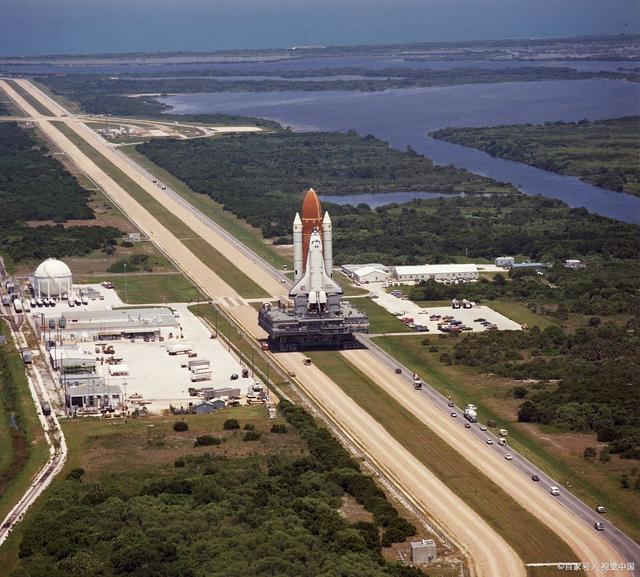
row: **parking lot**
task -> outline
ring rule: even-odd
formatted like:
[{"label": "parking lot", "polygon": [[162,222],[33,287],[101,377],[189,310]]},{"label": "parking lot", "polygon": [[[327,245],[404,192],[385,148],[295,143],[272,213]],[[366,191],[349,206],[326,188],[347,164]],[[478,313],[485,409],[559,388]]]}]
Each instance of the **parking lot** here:
[{"label": "parking lot", "polygon": [[386,292],[382,285],[372,284],[367,287],[376,298],[375,302],[393,314],[402,317],[412,317],[416,325],[427,326],[429,333],[439,333],[438,324],[442,320],[430,320],[430,315],[453,316],[454,320],[461,321],[462,325],[472,328],[469,332],[482,332],[488,329],[479,322],[475,322],[475,319],[483,318],[496,327],[496,330],[521,330],[521,325],[485,305],[477,305],[467,309],[462,308],[454,309],[450,306],[437,306],[424,308],[414,302],[396,297]]}]

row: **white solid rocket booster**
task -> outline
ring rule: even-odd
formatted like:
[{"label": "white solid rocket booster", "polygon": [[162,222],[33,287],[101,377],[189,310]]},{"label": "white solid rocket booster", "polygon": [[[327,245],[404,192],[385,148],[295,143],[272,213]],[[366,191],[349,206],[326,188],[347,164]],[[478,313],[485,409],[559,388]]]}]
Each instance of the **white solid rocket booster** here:
[{"label": "white solid rocket booster", "polygon": [[293,241],[294,263],[294,282],[297,282],[303,276],[303,244],[302,237],[303,225],[299,213],[296,213],[293,224]]},{"label": "white solid rocket booster", "polygon": [[[322,224],[323,254],[326,274],[330,277],[332,277],[333,262],[332,249],[332,224],[328,212],[325,212]],[[295,249],[295,239],[294,241],[294,251]],[[295,238],[295,232],[294,234],[294,240]],[[294,229],[295,231],[295,224]]]}]

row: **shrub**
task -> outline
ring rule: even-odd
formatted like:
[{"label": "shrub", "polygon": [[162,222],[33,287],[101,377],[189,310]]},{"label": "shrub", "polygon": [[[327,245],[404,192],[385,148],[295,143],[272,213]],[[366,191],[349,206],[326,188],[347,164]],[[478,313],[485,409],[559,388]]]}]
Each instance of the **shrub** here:
[{"label": "shrub", "polygon": [[287,428],[285,424],[278,423],[271,426],[271,433],[282,434],[288,433],[287,432]]},{"label": "shrub", "polygon": [[82,468],[73,468],[67,476],[67,480],[76,481],[80,481],[82,477],[85,473],[85,470]]},{"label": "shrub", "polygon": [[602,463],[606,463],[610,461],[611,460],[610,453],[608,447],[604,447],[601,451],[600,454],[600,460]]},{"label": "shrub", "polygon": [[173,425],[173,430],[176,432],[185,432],[189,430],[189,428],[188,424],[184,421],[176,421]]},{"label": "shrub", "polygon": [[596,457],[596,448],[594,447],[586,447],[584,451],[583,456],[585,459],[591,459]]},{"label": "shrub", "polygon": [[184,458],[180,457],[181,458],[176,459],[174,463],[174,467],[177,468],[181,468],[185,467],[186,463]]},{"label": "shrub", "polygon": [[240,425],[237,419],[227,419],[223,424],[223,429],[226,430],[235,430],[240,429]]},{"label": "shrub", "polygon": [[527,396],[528,391],[527,390],[524,386],[517,386],[513,388],[513,394],[514,398],[518,399],[522,399]]},{"label": "shrub", "polygon": [[221,438],[210,435],[203,435],[198,437],[197,437],[195,443],[194,441],[194,446],[200,446],[219,445],[223,442]]},{"label": "shrub", "polygon": [[261,435],[259,432],[253,431],[247,431],[243,437],[243,441],[256,441],[260,439]]},{"label": "shrub", "polygon": [[253,424],[248,423],[244,425],[243,429],[247,431],[255,431],[255,425]]}]

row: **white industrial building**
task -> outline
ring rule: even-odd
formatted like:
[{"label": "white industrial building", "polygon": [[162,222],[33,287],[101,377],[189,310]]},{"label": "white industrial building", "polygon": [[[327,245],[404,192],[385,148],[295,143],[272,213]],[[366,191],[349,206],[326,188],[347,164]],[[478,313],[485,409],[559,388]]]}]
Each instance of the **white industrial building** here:
[{"label": "white industrial building", "polygon": [[61,327],[60,319],[64,319],[62,328],[57,328],[57,333],[62,340],[83,341],[107,341],[123,339],[147,338],[152,339],[165,339],[180,338],[182,334],[180,326],[171,309],[167,307],[155,307],[153,308],[127,308],[112,310],[84,310],[70,309],[61,313],[57,311],[47,311],[35,319],[38,324],[43,322],[41,330],[43,334],[47,333],[50,319],[54,321],[54,326]]},{"label": "white industrial building", "polygon": [[501,256],[503,257],[499,257],[495,258],[495,265],[501,267],[509,268],[513,266],[515,262],[515,258],[510,256]]},{"label": "white industrial building", "polygon": [[33,284],[35,292],[37,298],[59,298],[65,295],[70,295],[72,290],[72,273],[68,266],[63,262],[53,258],[49,258],[40,264],[35,270]]},{"label": "white industrial building", "polygon": [[401,282],[418,282],[432,279],[439,282],[465,282],[477,280],[479,277],[478,267],[474,264],[437,264],[433,265],[399,266],[393,267],[393,276],[396,281]]},{"label": "white industrial building", "polygon": [[341,266],[341,272],[355,281],[359,283],[386,282],[391,277],[390,268],[380,263],[370,263],[366,264],[346,264]]}]

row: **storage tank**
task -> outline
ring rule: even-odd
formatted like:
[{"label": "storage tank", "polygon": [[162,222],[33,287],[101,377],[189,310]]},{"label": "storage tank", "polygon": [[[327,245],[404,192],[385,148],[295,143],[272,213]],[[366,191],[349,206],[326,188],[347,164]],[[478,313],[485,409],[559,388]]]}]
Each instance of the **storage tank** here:
[{"label": "storage tank", "polygon": [[49,258],[40,264],[36,269],[34,273],[34,285],[36,296],[42,298],[60,297],[65,293],[71,293],[72,287],[72,273],[68,266],[63,262],[53,258]]}]

